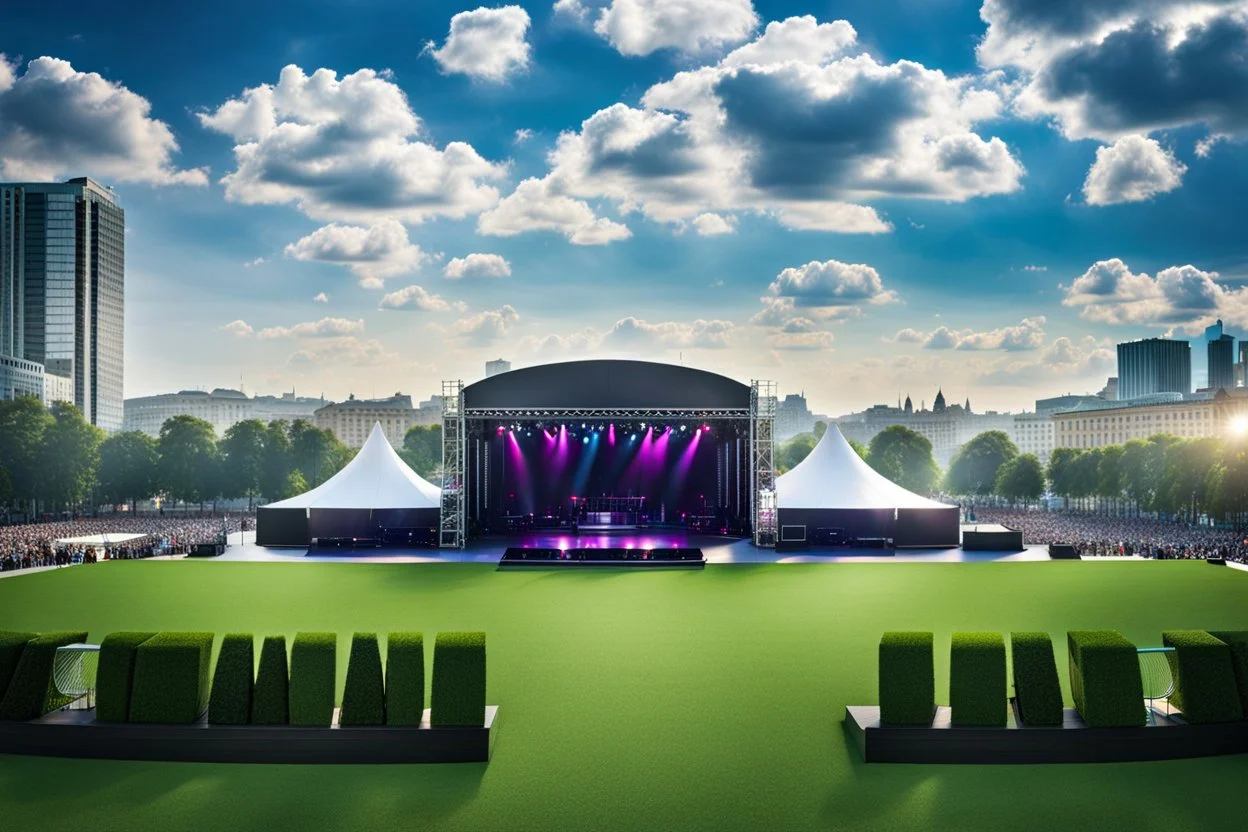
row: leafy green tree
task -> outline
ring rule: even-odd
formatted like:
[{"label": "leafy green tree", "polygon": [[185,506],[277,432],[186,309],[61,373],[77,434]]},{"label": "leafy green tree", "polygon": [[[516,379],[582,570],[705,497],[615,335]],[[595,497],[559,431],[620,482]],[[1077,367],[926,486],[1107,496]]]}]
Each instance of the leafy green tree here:
[{"label": "leafy green tree", "polygon": [[1161,511],[1185,514],[1189,522],[1193,522],[1200,513],[1212,508],[1215,502],[1215,495],[1210,492],[1211,476],[1220,463],[1222,454],[1221,442],[1214,438],[1200,438],[1169,443],[1165,448],[1163,473],[1158,489],[1158,504]]},{"label": "leafy green tree", "polygon": [[1100,479],[1100,466],[1102,455],[1102,450],[1098,448],[1083,450],[1073,462],[1071,473],[1073,488],[1072,495],[1082,499],[1094,496],[1097,492]]},{"label": "leafy green tree", "polygon": [[260,493],[272,501],[294,495],[286,492],[293,469],[291,446],[288,433],[289,423],[283,420],[274,420],[266,426],[263,441],[263,459],[260,477]]},{"label": "leafy green tree", "polygon": [[116,434],[105,439],[100,448],[100,462],[98,474],[98,498],[103,502],[115,505],[129,502],[133,511],[139,499],[147,499],[157,492],[157,467],[159,455],[157,440],[138,430]]},{"label": "leafy green tree", "polygon": [[1125,452],[1123,446],[1112,445],[1102,449],[1098,467],[1098,481],[1096,492],[1098,497],[1117,502],[1123,496],[1123,469],[1122,465]]},{"label": "leafy green tree", "polygon": [[180,415],[169,418],[162,426],[159,441],[158,483],[164,493],[176,501],[201,504],[219,494],[219,457],[214,429],[209,422],[189,415]]},{"label": "leafy green tree", "polygon": [[1245,521],[1245,516],[1248,512],[1248,443],[1240,441],[1228,444],[1224,458],[1220,479],[1218,483],[1220,508],[1222,512],[1230,515],[1237,529],[1243,529]]},{"label": "leafy green tree", "polygon": [[996,494],[1013,502],[1020,501],[1029,502],[1037,499],[1043,495],[1045,487],[1045,478],[1043,466],[1034,454],[1023,454],[1014,457],[1000,466],[994,488]]},{"label": "leafy green tree", "polygon": [[286,480],[270,498],[275,500],[286,499],[306,492],[309,488],[300,471],[296,469],[288,471]]},{"label": "leafy green tree", "polygon": [[[821,439],[826,432],[828,427],[827,423],[823,421],[817,421],[814,426],[813,431],[813,435],[815,436],[816,440]],[[852,446],[856,444],[853,440],[849,440],[851,445]]]},{"label": "leafy green tree", "polygon": [[1081,453],[1077,448],[1055,448],[1051,453],[1047,472],[1052,492],[1063,498],[1065,508],[1069,508],[1069,499],[1076,495],[1075,464]]},{"label": "leafy green tree", "polygon": [[797,466],[807,457],[817,443],[813,435],[808,433],[798,435],[777,447],[775,453],[775,464],[777,473],[782,474]]},{"label": "leafy green tree", "polygon": [[249,510],[254,504],[254,499],[260,492],[266,458],[265,442],[267,437],[267,428],[262,421],[253,419],[239,422],[228,428],[218,447],[221,456],[222,483],[221,492],[224,497],[248,496]]},{"label": "leafy green tree", "polygon": [[432,479],[442,463],[442,425],[417,425],[409,428],[405,435],[400,455],[415,472],[426,479]]},{"label": "leafy green tree", "polygon": [[992,493],[995,486],[997,474],[1001,466],[1018,455],[1018,449],[1003,431],[988,431],[978,435],[965,444],[955,455],[946,474],[947,489],[953,494],[987,495]]},{"label": "leafy green tree", "polygon": [[[865,461],[868,461],[868,448],[856,440],[846,437],[846,441],[859,457]],[[816,428],[824,423],[817,423]],[[820,432],[819,436],[822,436],[822,432]]]},{"label": "leafy green tree", "polygon": [[74,405],[58,401],[52,408],[53,420],[42,433],[39,453],[40,489],[42,498],[54,508],[75,506],[87,498],[95,480],[100,458],[100,447],[105,435],[103,431],[85,421],[81,410]]},{"label": "leafy green tree", "polygon": [[0,505],[13,507],[36,498],[40,471],[39,461],[43,435],[54,419],[37,397],[19,396],[12,400],[0,400]]},{"label": "leafy green tree", "polygon": [[306,420],[298,419],[291,423],[289,435],[293,467],[299,470],[308,484],[314,488],[336,473],[352,458],[353,453],[340,442],[330,430],[318,428]]},{"label": "leafy green tree", "polygon": [[894,424],[875,434],[870,443],[867,459],[872,468],[894,482],[911,491],[919,493],[929,493],[935,489],[940,477],[940,471],[933,457],[931,443],[927,438],[904,426]]}]

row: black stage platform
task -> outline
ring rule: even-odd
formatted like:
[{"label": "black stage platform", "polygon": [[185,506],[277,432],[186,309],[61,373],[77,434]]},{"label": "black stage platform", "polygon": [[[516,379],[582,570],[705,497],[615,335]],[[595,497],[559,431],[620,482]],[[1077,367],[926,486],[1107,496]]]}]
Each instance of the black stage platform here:
[{"label": "black stage platform", "polygon": [[1075,709],[1065,709],[1062,727],[1021,727],[1014,707],[1009,710],[1007,727],[953,727],[948,707],[939,707],[931,727],[880,726],[878,706],[847,706],[844,725],[866,763],[977,764],[1016,764],[1122,762],[1165,760],[1248,753],[1248,721],[1217,724],[1188,725],[1179,718],[1156,713],[1156,724],[1131,728],[1087,728]]},{"label": "black stage platform", "polygon": [[204,718],[190,725],[158,725],[95,722],[95,710],[58,710],[30,722],[0,722],[0,753],[75,758],[173,762],[354,764],[489,762],[499,707],[487,706],[483,728],[431,728],[427,708],[421,727],[358,726],[306,727],[299,726],[209,725]]},{"label": "black stage platform", "polygon": [[1002,525],[993,524],[962,525],[962,548],[966,551],[1004,551],[1015,552],[1024,550],[1023,535],[1021,531],[1010,529]]}]

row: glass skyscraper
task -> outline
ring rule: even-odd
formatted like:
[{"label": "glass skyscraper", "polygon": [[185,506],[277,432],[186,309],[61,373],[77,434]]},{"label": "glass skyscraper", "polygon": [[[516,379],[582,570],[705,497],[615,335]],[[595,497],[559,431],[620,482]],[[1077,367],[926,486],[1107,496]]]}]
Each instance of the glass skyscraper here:
[{"label": "glass skyscraper", "polygon": [[[1224,389],[1230,389],[1235,386],[1234,371],[1234,337],[1229,334],[1221,333],[1217,338],[1208,341],[1207,350],[1207,358],[1208,374],[1206,387],[1211,390]],[[1220,330],[1223,322],[1219,320],[1216,324]]]},{"label": "glass skyscraper", "polygon": [[0,396],[10,396],[31,385],[28,378],[20,386],[11,371],[30,373],[35,365],[42,365],[45,390],[72,391],[73,403],[80,407],[88,421],[110,431],[121,430],[123,415],[124,352],[124,213],[112,191],[84,177],[61,183],[0,183],[0,356],[20,360],[20,368],[0,363]]},{"label": "glass skyscraper", "polygon": [[1156,338],[1117,344],[1118,378],[1118,399],[1124,400],[1162,392],[1191,393],[1191,349],[1188,341]]}]

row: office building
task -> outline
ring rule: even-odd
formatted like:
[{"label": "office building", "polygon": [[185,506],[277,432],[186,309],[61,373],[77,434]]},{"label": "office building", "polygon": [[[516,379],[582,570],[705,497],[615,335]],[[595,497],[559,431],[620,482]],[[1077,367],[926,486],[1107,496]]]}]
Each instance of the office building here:
[{"label": "office building", "polygon": [[500,358],[485,363],[485,373],[487,378],[503,373],[509,372],[511,368],[511,362]]},{"label": "office building", "polygon": [[1172,392],[1186,395],[1191,392],[1191,351],[1189,342],[1162,338],[1152,338],[1117,344],[1118,380],[1118,397],[1123,400],[1133,399],[1158,393]]},{"label": "office building", "polygon": [[125,431],[140,431],[157,437],[165,421],[177,415],[189,415],[210,422],[219,438],[234,424],[245,420],[257,419],[266,423],[276,420],[292,421],[301,418],[311,421],[317,410],[331,403],[323,397],[300,397],[291,392],[276,396],[263,396],[249,397],[239,390],[218,388],[209,392],[193,390],[135,398],[125,400],[123,427]]},{"label": "office building", "polygon": [[[1214,339],[1208,341],[1207,348],[1208,380],[1206,387],[1211,391],[1219,389],[1231,389],[1235,386],[1234,379],[1234,337],[1225,333]],[[1221,326],[1220,319],[1217,326]]]},{"label": "office building", "polygon": [[[67,380],[72,386],[72,399],[88,421],[110,431],[121,429],[123,418],[124,350],[124,213],[113,191],[85,177],[61,183],[0,183],[0,356],[18,361],[0,363],[0,390],[30,389],[39,372],[28,365],[41,364],[43,374]],[[50,385],[54,391],[64,390],[59,381]]]},{"label": "office building", "polygon": [[1066,394],[1066,395],[1035,400],[1035,413],[1050,413],[1075,407],[1084,402],[1090,402],[1094,403],[1102,400],[1100,396],[1094,395],[1080,395]]},{"label": "office building", "polygon": [[371,400],[356,399],[353,394],[347,401],[328,405],[314,412],[314,420],[317,427],[331,430],[343,444],[353,448],[362,447],[375,423],[380,423],[384,434],[394,448],[398,449],[402,447],[407,430],[414,425],[441,423],[441,408],[414,408],[410,396],[397,393],[388,398]]},{"label": "office building", "polygon": [[1084,449],[1120,445],[1133,439],[1146,439],[1157,434],[1170,434],[1183,439],[1225,436],[1234,421],[1248,417],[1248,391],[1219,391],[1215,393],[1189,394],[1188,398],[1178,393],[1159,393],[1130,401],[1102,402],[1098,405],[1083,404],[1069,411],[1053,414],[1055,446]]},{"label": "office building", "polygon": [[809,410],[804,394],[788,394],[776,406],[775,439],[781,441],[787,440],[799,434],[813,431],[816,420],[814,414]]},{"label": "office building", "polygon": [[1041,413],[1023,413],[1014,415],[1010,437],[1022,454],[1034,454],[1043,464],[1047,464],[1054,447],[1055,430],[1052,411]]}]

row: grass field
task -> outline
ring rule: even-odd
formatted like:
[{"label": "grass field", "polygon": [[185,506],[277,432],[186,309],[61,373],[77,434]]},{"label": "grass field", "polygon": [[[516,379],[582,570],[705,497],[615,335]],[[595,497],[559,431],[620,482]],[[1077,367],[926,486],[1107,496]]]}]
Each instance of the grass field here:
[{"label": "grass field", "polygon": [[937,700],[947,702],[948,644],[952,630],[1046,630],[1053,634],[1067,700],[1065,630],[1115,627],[1140,644],[1159,644],[1162,628],[1248,629],[1248,573],[1194,562],[710,566],[706,571],[505,573],[480,565],[377,565],[138,562],[110,563],[0,580],[0,629],[89,629],[94,640],[113,630],[199,629],[267,633],[338,630],[340,691],[352,631],[484,629],[489,635],[489,702],[503,708],[493,759],[488,765],[324,767],[128,763],[0,757],[0,828],[7,830],[442,829],[705,830],[1242,830],[1248,755],[1166,763],[1008,767],[865,766],[840,726],[845,705],[876,702],[876,645],[884,629],[931,629],[937,633]]}]

